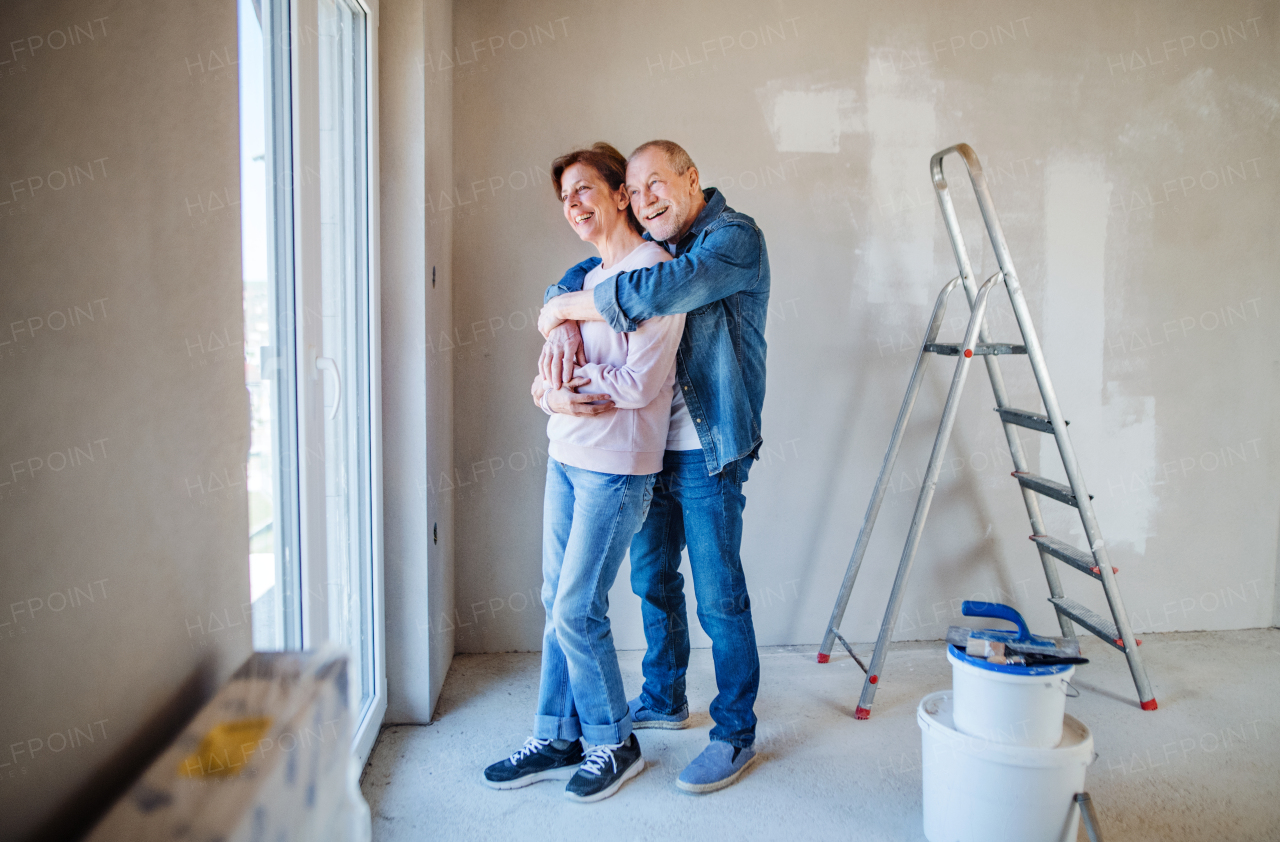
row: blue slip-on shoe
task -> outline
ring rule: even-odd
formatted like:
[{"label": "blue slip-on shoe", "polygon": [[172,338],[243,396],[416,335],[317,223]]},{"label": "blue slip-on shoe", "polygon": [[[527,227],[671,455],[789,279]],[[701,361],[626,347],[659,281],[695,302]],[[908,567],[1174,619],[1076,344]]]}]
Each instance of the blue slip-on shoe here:
[{"label": "blue slip-on shoe", "polygon": [[687,728],[689,724],[689,712],[687,703],[674,714],[669,715],[659,713],[643,705],[638,697],[628,701],[631,716],[633,729],[658,729],[675,730]]},{"label": "blue slip-on shoe", "polygon": [[684,791],[702,794],[716,791],[734,784],[756,757],[756,753],[750,748],[738,748],[722,741],[714,740],[702,753],[689,764],[678,777],[677,786]]}]

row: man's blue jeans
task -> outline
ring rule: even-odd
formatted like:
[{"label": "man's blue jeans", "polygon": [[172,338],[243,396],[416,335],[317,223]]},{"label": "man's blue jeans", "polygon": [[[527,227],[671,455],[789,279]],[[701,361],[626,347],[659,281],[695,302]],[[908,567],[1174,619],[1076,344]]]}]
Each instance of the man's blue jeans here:
[{"label": "man's blue jeans", "polygon": [[643,520],[651,497],[655,475],[613,475],[584,470],[548,458],[544,505],[543,574],[542,599],[546,612],[538,705],[533,736],[543,739],[585,739],[592,744],[614,744],[626,741],[633,727],[608,619],[608,595],[630,542]]},{"label": "man's blue jeans", "polygon": [[748,594],[740,557],[742,514],[746,501],[742,491],[752,461],[749,456],[726,465],[722,473],[709,477],[703,450],[668,451],[656,483],[648,517],[631,544],[632,589],[641,599],[647,650],[643,662],[642,704],[659,713],[674,714],[686,704],[685,684],[690,648],[683,577],[679,571],[682,550],[687,543],[701,626],[711,639],[718,693],[709,708],[715,724],[709,737],[740,747],[749,747],[754,742],[756,719],[753,709],[759,686],[759,661]]}]

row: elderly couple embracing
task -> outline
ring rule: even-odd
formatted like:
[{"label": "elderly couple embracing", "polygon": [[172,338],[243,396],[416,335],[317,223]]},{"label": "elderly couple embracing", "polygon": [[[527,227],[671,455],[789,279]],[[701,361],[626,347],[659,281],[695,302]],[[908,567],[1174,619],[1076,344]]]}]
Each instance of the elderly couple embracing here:
[{"label": "elderly couple embracing", "polygon": [[[754,758],[755,702],[759,684],[759,659],[740,551],[745,482],[761,445],[761,412],[765,388],[765,328],[771,279],[764,237],[752,218],[731,209],[716,188],[702,189],[697,169],[684,149],[668,140],[645,143],[626,158],[605,142],[561,156],[552,165],[553,182],[569,226],[600,253],[570,269],[547,293],[538,326],[547,339],[532,388],[533,400],[551,417],[544,505],[542,598],[546,611],[539,692],[533,734],[517,752],[484,770],[485,784],[507,790],[550,779],[567,781],[566,796],[582,803],[607,798],[645,768],[635,728],[683,729],[690,719],[684,684],[690,650],[680,553],[687,545],[699,619],[711,642],[718,692],[711,705],[710,744],[679,774],[678,787],[699,794],[734,784]],[[632,589],[640,597],[646,642],[641,692],[627,700],[607,616],[608,594],[629,547]]]}]

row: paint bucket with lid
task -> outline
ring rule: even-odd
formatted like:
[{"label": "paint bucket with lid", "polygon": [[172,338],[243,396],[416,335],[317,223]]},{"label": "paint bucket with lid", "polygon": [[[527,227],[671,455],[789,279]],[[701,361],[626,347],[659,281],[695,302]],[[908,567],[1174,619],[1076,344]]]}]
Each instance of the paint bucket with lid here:
[{"label": "paint bucket with lid", "polygon": [[[1075,641],[1057,641],[1032,634],[1020,613],[1006,604],[966,601],[961,605],[964,616],[996,618],[1015,624],[1017,630],[967,629],[952,627],[948,632],[947,656],[952,666],[955,726],[960,732],[987,740],[1014,745],[1053,748],[1062,737],[1065,702],[1078,658],[1079,648]],[[972,647],[980,643],[992,658],[973,656],[983,654]],[[1016,657],[1005,659],[1005,651]]]},{"label": "paint bucket with lid", "polygon": [[1015,745],[983,739],[965,734],[956,728],[952,691],[941,691],[926,696],[918,706],[917,717],[922,736],[923,826],[928,842],[1075,842],[1080,812],[1073,796],[1084,789],[1086,769],[1093,759],[1093,738],[1088,728],[1070,715],[1059,720],[1061,736],[1056,746],[1049,748]]},{"label": "paint bucket with lid", "polygon": [[1068,664],[1033,666],[994,663],[970,656],[954,645],[948,645],[947,656],[952,665],[955,726],[960,732],[983,739],[1012,745],[1053,748],[1062,738],[1066,699],[1075,666]]}]

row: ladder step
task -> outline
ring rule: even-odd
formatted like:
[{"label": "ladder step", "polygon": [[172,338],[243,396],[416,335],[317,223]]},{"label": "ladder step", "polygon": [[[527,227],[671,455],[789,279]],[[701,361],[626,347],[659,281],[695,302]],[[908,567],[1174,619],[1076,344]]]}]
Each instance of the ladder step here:
[{"label": "ladder step", "polygon": [[1124,647],[1118,631],[1112,622],[1075,601],[1066,597],[1052,597],[1048,600],[1053,604],[1058,612],[1067,616],[1115,648],[1124,651]]},{"label": "ladder step", "polygon": [[[1026,345],[1003,343],[978,343],[973,351],[974,355],[994,355],[1027,354]],[[928,343],[923,347],[926,352],[947,356],[958,356],[962,353],[963,347],[961,343]]]},{"label": "ladder step", "polygon": [[[1019,409],[1009,408],[994,408],[996,412],[1000,415],[1003,422],[1042,432],[1053,433],[1053,427],[1047,416]],[[1069,425],[1071,421],[1063,421]]]},{"label": "ladder step", "polygon": [[[1030,473],[1014,471],[1010,474],[1015,477],[1022,486],[1038,493],[1074,507],[1077,506],[1077,499],[1069,487],[1055,481]],[[1089,499],[1094,499],[1092,494]]]},{"label": "ladder step", "polygon": [[[1099,580],[1102,578],[1091,554],[1078,549],[1050,536],[1038,535],[1033,535],[1029,538],[1049,554],[1065,562],[1071,566]],[[1116,567],[1112,566],[1113,573],[1119,573]]]}]

